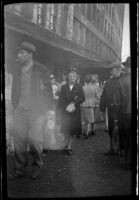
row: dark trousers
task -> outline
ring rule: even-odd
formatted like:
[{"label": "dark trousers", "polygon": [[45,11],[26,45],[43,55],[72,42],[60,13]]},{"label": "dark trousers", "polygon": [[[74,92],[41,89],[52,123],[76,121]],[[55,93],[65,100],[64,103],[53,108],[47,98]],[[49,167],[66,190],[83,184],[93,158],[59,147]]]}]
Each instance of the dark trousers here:
[{"label": "dark trousers", "polygon": [[30,118],[30,112],[25,110],[19,109],[15,111],[13,121],[12,136],[13,134],[14,140],[15,156],[14,169],[17,171],[23,172],[25,169],[27,165],[28,160],[27,159],[27,146],[29,143],[30,152],[32,156],[33,160],[33,167],[37,167],[40,168],[42,164],[42,131],[41,127],[40,120],[39,118],[36,119]]},{"label": "dark trousers", "polygon": [[116,112],[113,107],[108,107],[108,131],[110,139],[110,150],[113,150],[112,139],[112,134],[114,127],[114,120],[117,119],[117,115]]},{"label": "dark trousers", "polygon": [[122,146],[125,152],[125,158],[127,163],[129,164],[131,163],[131,159],[132,145],[132,141],[131,126],[131,114],[119,114],[119,134],[121,138],[122,144]]},{"label": "dark trousers", "polygon": [[114,107],[108,107],[108,132],[110,136],[111,139],[113,129],[114,127],[114,120],[118,118],[117,117],[116,113],[113,108]]}]

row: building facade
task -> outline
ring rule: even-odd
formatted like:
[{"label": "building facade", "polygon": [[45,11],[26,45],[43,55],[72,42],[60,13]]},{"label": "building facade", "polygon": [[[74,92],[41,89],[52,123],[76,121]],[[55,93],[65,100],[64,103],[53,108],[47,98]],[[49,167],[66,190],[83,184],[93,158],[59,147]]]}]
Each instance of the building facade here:
[{"label": "building facade", "polygon": [[[21,3],[17,4],[10,4],[5,6],[5,31],[7,38],[7,46],[15,39],[14,44],[18,44],[25,36],[35,40],[37,44],[38,48],[42,49],[38,42],[42,43],[44,51],[40,57],[44,65],[46,64],[45,58],[58,76],[65,67],[69,67],[72,65],[79,67],[81,71],[89,70],[93,70],[98,73],[105,68],[111,63],[118,61],[121,61],[122,39],[123,32],[124,4],[47,4]],[[12,41],[8,37],[12,37]],[[18,34],[20,39],[17,39]],[[45,55],[48,54],[48,57]]]}]

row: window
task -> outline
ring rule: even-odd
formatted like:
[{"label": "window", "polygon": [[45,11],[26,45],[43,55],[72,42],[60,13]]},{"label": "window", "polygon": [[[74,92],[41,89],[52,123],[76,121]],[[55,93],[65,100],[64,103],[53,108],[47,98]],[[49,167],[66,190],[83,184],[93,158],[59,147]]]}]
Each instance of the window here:
[{"label": "window", "polygon": [[91,51],[93,54],[94,50],[95,42],[95,38],[94,34],[91,34]]},{"label": "window", "polygon": [[106,4],[106,15],[108,15],[109,4]]},{"label": "window", "polygon": [[109,17],[111,17],[111,4],[109,4]]},{"label": "window", "polygon": [[112,36],[113,28],[111,26],[111,30],[110,39],[112,42]]},{"label": "window", "polygon": [[96,10],[96,4],[93,4],[92,7],[92,11],[93,9],[92,14],[92,22],[95,23],[96,17],[96,12],[97,8]]},{"label": "window", "polygon": [[37,24],[41,24],[40,25],[42,24],[42,17],[43,19],[42,12],[42,4],[38,4],[37,9]]},{"label": "window", "polygon": [[81,26],[81,42],[82,46],[85,46],[86,32],[86,28],[83,26]]},{"label": "window", "polygon": [[81,10],[81,4],[76,4],[78,5],[78,9]]},{"label": "window", "polygon": [[61,35],[65,37],[67,33],[67,23],[68,13],[69,7],[65,4],[64,3],[61,14],[61,20],[60,18],[61,22],[60,24],[61,30]]},{"label": "window", "polygon": [[22,11],[21,12],[23,16],[27,19],[31,20],[32,21],[33,20],[33,16],[34,4],[29,3],[26,3],[22,4]]},{"label": "window", "polygon": [[103,46],[104,46],[103,42],[101,42],[101,58],[103,61]]},{"label": "window", "polygon": [[43,18],[42,11],[42,4],[36,4],[34,5],[33,14],[33,22],[38,24],[41,25],[42,23]]},{"label": "window", "polygon": [[56,31],[57,22],[58,8],[58,4],[54,4],[54,9],[53,22],[53,30]]},{"label": "window", "polygon": [[96,38],[96,48],[95,49],[96,55],[98,58],[98,38]]},{"label": "window", "polygon": [[74,17],[73,24],[73,40],[76,41],[77,41],[78,28],[78,24],[77,19],[76,21]]},{"label": "window", "polygon": [[102,42],[100,41],[99,54],[100,60],[102,57]]},{"label": "window", "polygon": [[73,34],[73,16],[74,8],[74,4],[70,4],[68,12],[67,26],[67,38],[70,40],[72,40]]},{"label": "window", "polygon": [[78,23],[77,38],[77,43],[79,44],[80,43],[81,33],[80,23]]},{"label": "window", "polygon": [[105,44],[104,47],[104,60],[107,60],[107,48]]},{"label": "window", "polygon": [[86,48],[88,48],[89,50],[90,46],[91,33],[87,28],[86,30]]},{"label": "window", "polygon": [[82,26],[80,22],[79,25],[79,44],[81,44],[82,46],[83,42],[83,38],[82,35],[83,37],[82,32]]},{"label": "window", "polygon": [[81,11],[84,16],[85,14],[85,4],[82,4],[81,7]]},{"label": "window", "polygon": [[21,13],[22,4],[14,4],[13,7],[13,11],[18,15],[22,14]]},{"label": "window", "polygon": [[110,39],[110,24],[108,24],[108,39]]},{"label": "window", "polygon": [[87,17],[90,22],[91,19],[91,5],[89,4],[87,4]]},{"label": "window", "polygon": [[107,22],[105,18],[104,23],[104,35],[106,35],[106,24]]}]

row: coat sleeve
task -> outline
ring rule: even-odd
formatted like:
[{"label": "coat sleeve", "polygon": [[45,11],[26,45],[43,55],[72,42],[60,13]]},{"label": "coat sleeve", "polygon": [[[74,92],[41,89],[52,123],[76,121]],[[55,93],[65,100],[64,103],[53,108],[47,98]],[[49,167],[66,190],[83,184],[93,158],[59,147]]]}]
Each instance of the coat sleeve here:
[{"label": "coat sleeve", "polygon": [[100,100],[100,110],[101,112],[105,112],[106,108],[106,86],[105,86],[102,93]]},{"label": "coat sleeve", "polygon": [[113,99],[114,108],[115,112],[118,112],[120,107],[121,101],[121,96],[120,92],[121,94],[120,89],[120,82],[118,82],[117,85],[116,90],[114,94]]},{"label": "coat sleeve", "polygon": [[78,89],[78,94],[77,99],[76,97],[74,101],[75,107],[81,106],[79,105],[82,104],[85,100],[84,92],[82,86],[79,86]]}]

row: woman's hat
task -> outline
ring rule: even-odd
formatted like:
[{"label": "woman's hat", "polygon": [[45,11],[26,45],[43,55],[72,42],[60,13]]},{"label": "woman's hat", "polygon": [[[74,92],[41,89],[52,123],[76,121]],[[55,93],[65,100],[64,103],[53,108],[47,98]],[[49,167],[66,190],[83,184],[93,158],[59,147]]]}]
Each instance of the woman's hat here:
[{"label": "woman's hat", "polygon": [[76,73],[77,75],[77,69],[75,67],[71,67],[67,72],[68,74],[71,73]]},{"label": "woman's hat", "polygon": [[128,56],[125,62],[122,62],[122,64],[126,67],[131,67],[131,58],[129,57]]}]

